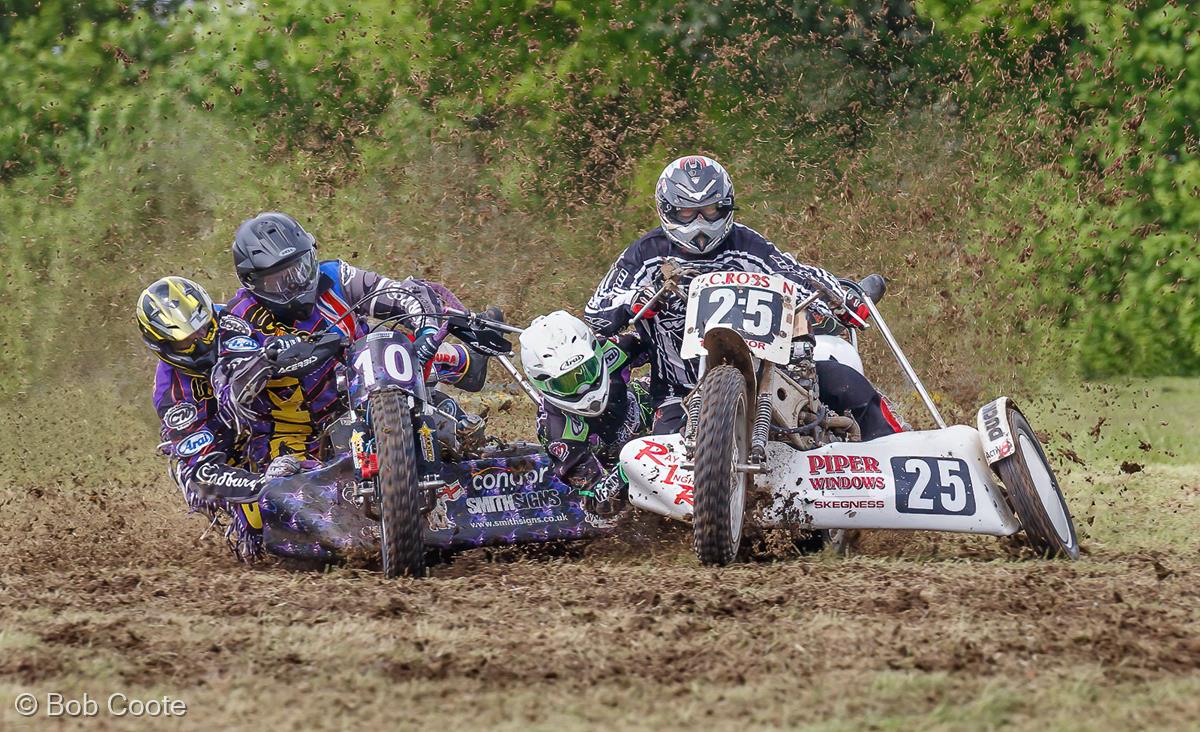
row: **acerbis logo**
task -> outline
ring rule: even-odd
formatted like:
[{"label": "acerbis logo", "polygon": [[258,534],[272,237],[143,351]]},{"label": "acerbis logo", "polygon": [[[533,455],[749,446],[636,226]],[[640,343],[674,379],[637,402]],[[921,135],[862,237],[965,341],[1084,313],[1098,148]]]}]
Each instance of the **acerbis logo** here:
[{"label": "acerbis logo", "polygon": [[276,374],[286,374],[305,368],[318,360],[318,356],[313,355],[299,362],[277,369]]},{"label": "acerbis logo", "polygon": [[533,470],[522,472],[514,472],[505,467],[499,466],[485,468],[472,475],[472,487],[477,490],[502,490],[540,483],[549,467],[544,466]]},{"label": "acerbis logo", "polygon": [[198,453],[206,447],[212,444],[214,440],[212,433],[207,430],[201,430],[176,443],[175,451],[177,455],[185,457],[193,455]]},{"label": "acerbis logo", "polygon": [[162,420],[164,425],[172,430],[179,430],[193,423],[198,415],[198,410],[196,406],[190,402],[180,402],[169,409],[163,416]]}]

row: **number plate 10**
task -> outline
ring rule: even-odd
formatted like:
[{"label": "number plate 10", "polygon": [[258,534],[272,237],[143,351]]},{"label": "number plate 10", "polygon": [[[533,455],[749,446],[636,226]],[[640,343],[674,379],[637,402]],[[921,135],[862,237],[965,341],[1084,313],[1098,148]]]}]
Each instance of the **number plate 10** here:
[{"label": "number plate 10", "polygon": [[423,376],[417,369],[417,361],[411,341],[403,334],[383,330],[374,332],[355,342],[351,355],[351,363],[354,372],[351,383],[351,402],[357,404],[369,393],[385,386],[399,386],[412,391]]},{"label": "number plate 10", "polygon": [[793,332],[796,286],[784,277],[777,275],[741,272],[716,272],[698,276],[690,283],[685,330],[681,352],[683,358],[693,358],[706,354],[703,342],[704,334],[716,328],[732,330],[742,337],[756,357],[781,364],[788,363],[791,353],[791,336]]}]

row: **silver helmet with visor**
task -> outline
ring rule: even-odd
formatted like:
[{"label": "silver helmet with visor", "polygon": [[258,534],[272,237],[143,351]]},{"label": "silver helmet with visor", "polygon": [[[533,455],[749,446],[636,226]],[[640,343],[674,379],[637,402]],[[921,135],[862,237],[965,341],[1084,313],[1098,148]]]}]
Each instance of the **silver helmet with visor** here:
[{"label": "silver helmet with visor", "polygon": [[609,374],[605,366],[601,345],[587,326],[575,316],[560,310],[535,319],[520,337],[522,365],[527,375],[541,393],[544,400],[566,412],[585,417],[600,416],[607,407],[610,387]]},{"label": "silver helmet with visor", "polygon": [[734,190],[731,178],[722,166],[713,159],[703,156],[686,156],[671,162],[661,173],[656,186],[656,205],[663,230],[681,249],[690,254],[701,255],[711,252],[719,246],[733,226]]}]

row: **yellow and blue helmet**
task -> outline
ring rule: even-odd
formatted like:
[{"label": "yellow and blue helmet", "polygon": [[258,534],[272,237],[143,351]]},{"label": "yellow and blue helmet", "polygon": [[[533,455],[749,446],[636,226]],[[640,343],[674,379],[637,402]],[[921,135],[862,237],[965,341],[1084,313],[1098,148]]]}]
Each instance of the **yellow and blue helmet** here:
[{"label": "yellow and blue helmet", "polygon": [[207,292],[198,284],[183,277],[169,276],[158,280],[143,290],[138,298],[136,316],[142,337],[148,347],[163,361],[194,375],[207,376],[215,363],[217,326],[215,306]]}]

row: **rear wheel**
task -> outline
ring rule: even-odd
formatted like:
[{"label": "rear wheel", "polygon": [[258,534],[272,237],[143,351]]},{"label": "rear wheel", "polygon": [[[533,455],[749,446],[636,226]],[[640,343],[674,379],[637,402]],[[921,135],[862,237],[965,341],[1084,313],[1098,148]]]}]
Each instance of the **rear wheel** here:
[{"label": "rear wheel", "polygon": [[380,523],[382,563],[384,575],[389,579],[401,576],[423,577],[425,573],[425,552],[421,527],[420,496],[414,458],[414,442],[412,428],[404,395],[394,391],[381,391],[370,396],[370,406],[377,450],[379,471],[376,478],[381,500]]},{"label": "rear wheel", "polygon": [[696,428],[694,508],[693,523],[695,552],[704,565],[727,565],[736,557],[741,540],[747,484],[747,474],[736,469],[737,464],[745,462],[748,454],[746,381],[741,372],[732,366],[719,366],[705,377],[700,396],[702,401]]},{"label": "rear wheel", "polygon": [[1051,467],[1033,430],[1022,414],[1010,408],[1007,413],[1014,440],[1014,452],[996,466],[1018,518],[1032,547],[1045,557],[1078,558],[1079,550],[1073,520]]}]

